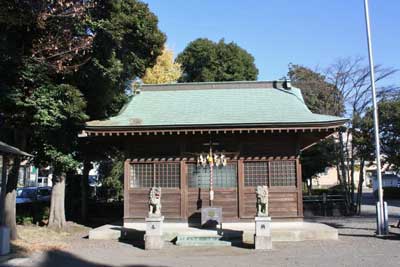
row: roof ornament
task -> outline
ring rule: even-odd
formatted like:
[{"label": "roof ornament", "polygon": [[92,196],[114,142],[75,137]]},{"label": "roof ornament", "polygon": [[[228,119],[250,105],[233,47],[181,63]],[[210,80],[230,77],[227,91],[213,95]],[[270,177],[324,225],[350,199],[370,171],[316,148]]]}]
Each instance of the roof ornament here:
[{"label": "roof ornament", "polygon": [[283,76],[281,79],[282,83],[281,81],[283,89],[285,89],[290,90],[292,87],[291,82],[290,78],[289,80],[286,76]]},{"label": "roof ornament", "polygon": [[291,89],[292,88],[291,81],[291,80],[285,77],[285,88],[287,89]]},{"label": "roof ornament", "polygon": [[140,94],[143,83],[143,81],[138,77],[137,77],[132,81],[131,85],[131,89],[132,89],[133,96]]}]

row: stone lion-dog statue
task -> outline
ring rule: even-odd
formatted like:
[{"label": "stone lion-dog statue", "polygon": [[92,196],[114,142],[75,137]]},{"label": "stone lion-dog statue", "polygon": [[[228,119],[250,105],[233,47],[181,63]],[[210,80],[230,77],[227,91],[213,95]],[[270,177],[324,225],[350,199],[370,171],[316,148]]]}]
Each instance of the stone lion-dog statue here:
[{"label": "stone lion-dog statue", "polygon": [[260,217],[264,217],[268,216],[268,186],[257,186],[256,192],[257,198],[257,216]]},{"label": "stone lion-dog statue", "polygon": [[154,217],[161,216],[161,187],[152,187],[149,194],[149,211],[148,213],[149,217]]}]

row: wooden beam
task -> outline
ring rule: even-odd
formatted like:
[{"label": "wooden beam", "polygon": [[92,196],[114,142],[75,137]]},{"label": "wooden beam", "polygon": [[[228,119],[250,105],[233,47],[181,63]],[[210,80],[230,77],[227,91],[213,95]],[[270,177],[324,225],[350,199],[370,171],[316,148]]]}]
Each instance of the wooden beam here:
[{"label": "wooden beam", "polygon": [[298,213],[297,213],[299,217],[303,217],[303,206],[302,187],[302,173],[301,164],[299,158],[297,158],[296,161],[296,165],[297,183],[297,205]]},{"label": "wooden beam", "polygon": [[312,132],[316,131],[321,132],[336,132],[339,126],[335,125],[329,125],[327,126],[317,126],[295,127],[284,127],[280,128],[258,127],[251,128],[247,127],[239,128],[213,128],[179,129],[173,129],[169,130],[165,129],[148,129],[120,130],[85,130],[88,136],[98,135],[105,136],[111,136],[115,135],[119,136],[121,133],[125,135],[129,134],[132,135],[138,134],[139,135],[148,135],[152,134],[156,135],[159,133],[163,135],[167,132],[171,135],[176,134],[178,135],[182,133],[186,135],[190,132],[193,134],[199,133],[202,134],[205,132],[209,134],[214,133],[224,133],[224,134],[229,132],[234,133],[257,133],[261,132],[265,133],[269,132],[272,133],[277,132],[281,133],[284,132],[288,133],[293,132],[295,133],[300,131],[304,133],[305,132]]},{"label": "wooden beam", "polygon": [[182,160],[180,163],[180,178],[181,178],[180,182],[181,200],[181,204],[180,208],[181,212],[181,218],[185,220],[186,220],[188,216],[187,212],[188,198],[188,194],[187,175],[187,165],[185,160]]},{"label": "wooden beam", "polygon": [[239,159],[237,165],[238,163],[238,214],[239,218],[243,218],[245,215],[245,203],[244,184],[244,164],[243,159]]},{"label": "wooden beam", "polygon": [[130,159],[126,159],[124,163],[124,218],[128,218],[132,216],[131,215],[129,211],[130,209],[129,205],[130,205],[129,197],[130,179],[130,164],[131,160]]}]

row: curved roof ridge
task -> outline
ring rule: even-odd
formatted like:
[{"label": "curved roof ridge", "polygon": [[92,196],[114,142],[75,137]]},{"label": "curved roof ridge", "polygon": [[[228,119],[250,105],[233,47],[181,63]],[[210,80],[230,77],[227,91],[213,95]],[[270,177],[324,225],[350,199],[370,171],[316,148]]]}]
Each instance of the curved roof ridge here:
[{"label": "curved roof ridge", "polygon": [[278,80],[274,81],[234,81],[212,82],[201,82],[179,83],[174,83],[152,84],[144,84],[141,86],[141,90],[146,91],[155,91],[178,90],[203,90],[226,89],[233,89],[256,88],[274,88],[291,89],[286,87],[287,81],[281,81]]}]

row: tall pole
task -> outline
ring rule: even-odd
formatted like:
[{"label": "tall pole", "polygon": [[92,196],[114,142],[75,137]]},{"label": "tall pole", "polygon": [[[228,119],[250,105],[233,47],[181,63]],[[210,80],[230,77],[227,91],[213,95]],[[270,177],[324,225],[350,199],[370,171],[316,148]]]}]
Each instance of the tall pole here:
[{"label": "tall pole", "polygon": [[378,110],[376,98],[375,78],[374,71],[374,66],[372,48],[371,38],[370,21],[369,15],[368,0],[364,0],[365,17],[366,23],[366,27],[368,47],[369,59],[370,71],[370,75],[372,94],[373,109],[374,127],[375,142],[376,156],[377,176],[378,184],[378,193],[379,203],[377,207],[378,210],[377,215],[377,235],[380,236],[387,234],[385,218],[384,211],[383,194],[382,187],[381,164],[380,159],[380,146],[379,133],[378,114]]}]

